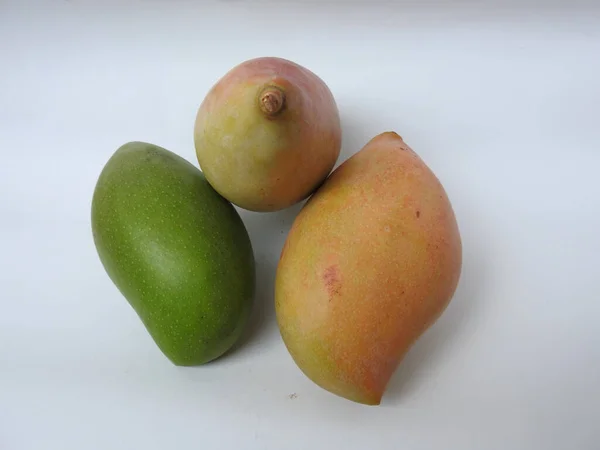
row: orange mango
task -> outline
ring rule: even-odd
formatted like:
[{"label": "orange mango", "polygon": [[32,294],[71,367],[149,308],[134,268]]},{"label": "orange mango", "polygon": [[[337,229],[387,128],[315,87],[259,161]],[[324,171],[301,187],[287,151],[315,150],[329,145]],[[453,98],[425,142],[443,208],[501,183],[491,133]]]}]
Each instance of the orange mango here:
[{"label": "orange mango", "polygon": [[275,297],[276,316],[282,338],[294,361],[308,378],[327,391],[353,401],[370,405],[379,405],[390,378],[411,346],[441,315],[453,297],[460,277],[462,262],[462,245],[458,226],[452,206],[440,181],[419,156],[395,132],[385,132],[377,136],[335,170],[304,206],[293,224],[282,251],[276,274]]}]

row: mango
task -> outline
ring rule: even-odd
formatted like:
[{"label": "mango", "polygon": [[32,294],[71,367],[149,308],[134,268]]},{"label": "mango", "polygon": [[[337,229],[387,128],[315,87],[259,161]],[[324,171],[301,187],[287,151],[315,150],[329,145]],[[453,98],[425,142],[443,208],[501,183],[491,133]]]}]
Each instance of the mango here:
[{"label": "mango", "polygon": [[91,216],[93,238],[101,262],[109,277],[129,303],[163,354],[175,365],[184,366],[204,364],[221,356],[238,340],[248,320],[253,303],[255,286],[255,263],[251,243],[245,227],[235,208],[212,188],[198,169],[181,157],[161,147],[143,142],[129,142],[115,151],[102,170],[93,193]]},{"label": "mango", "polygon": [[335,165],[341,149],[341,129],[339,113],[334,97],[324,81],[308,69],[291,61],[274,57],[262,57],[246,61],[232,68],[210,89],[198,109],[194,130],[194,140],[198,162],[208,181],[220,194],[239,207],[253,211],[266,212],[284,209],[307,198],[325,179]]},{"label": "mango", "polygon": [[358,152],[338,167],[304,206],[295,220],[284,245],[276,271],[275,302],[277,322],[285,345],[297,365],[308,378],[327,391],[349,400],[369,405],[378,405],[395,370],[411,346],[441,315],[451,300],[459,281],[462,263],[462,246],[457,222],[451,204],[441,183],[420,157],[395,132],[386,132],[375,137]]}]

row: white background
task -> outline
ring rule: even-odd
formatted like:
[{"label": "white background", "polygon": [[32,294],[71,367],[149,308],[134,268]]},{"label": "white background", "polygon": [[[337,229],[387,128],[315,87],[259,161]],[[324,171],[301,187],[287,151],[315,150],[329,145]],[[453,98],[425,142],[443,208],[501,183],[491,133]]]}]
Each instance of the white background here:
[{"label": "white background", "polygon": [[[41,2],[0,0],[0,450],[240,449],[373,449],[547,450],[600,448],[600,262],[600,6],[597,2],[541,1],[301,2],[287,4],[244,1],[65,1]],[[259,281],[254,318],[247,337],[236,350],[212,364],[196,368],[175,368],[156,348],[135,314],[106,276],[94,248],[90,228],[90,202],[97,176],[115,148],[130,140],[144,140],[166,147],[196,164],[192,134],[196,110],[210,86],[231,67],[248,58],[266,55],[286,57],[312,69],[328,83],[338,102],[343,123],[343,161],[380,131],[397,130],[437,174],[454,204],[464,243],[464,268],[456,297],[438,323],[415,345],[397,371],[380,407],[366,407],[335,397],[310,382],[293,363],[280,339],[274,316],[272,292],[276,259],[299,206],[272,215],[241,212],[255,247]]]}]

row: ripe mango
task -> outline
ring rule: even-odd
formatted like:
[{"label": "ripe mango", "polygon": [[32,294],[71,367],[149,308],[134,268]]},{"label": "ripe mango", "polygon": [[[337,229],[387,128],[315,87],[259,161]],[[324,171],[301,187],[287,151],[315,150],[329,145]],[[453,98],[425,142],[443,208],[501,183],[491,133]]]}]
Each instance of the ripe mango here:
[{"label": "ripe mango", "polygon": [[316,384],[337,395],[353,401],[370,405],[378,405],[393,373],[410,347],[441,315],[453,296],[459,280],[462,262],[462,247],[457,221],[443,186],[424,162],[396,133],[388,132],[377,136],[336,169],[304,206],[293,224],[282,251],[276,274],[275,299],[277,321],[284,342],[296,364]]},{"label": "ripe mango", "polygon": [[273,57],[263,57],[249,60],[237,65],[224,75],[209,91],[199,107],[194,128],[194,140],[198,161],[210,184],[222,195],[236,205],[248,210],[265,212],[283,209],[308,197],[325,179],[337,161],[341,147],[341,131],[340,118],[335,100],[327,85],[313,72],[291,61]]},{"label": "ripe mango", "polygon": [[176,365],[186,366],[203,364],[222,355],[237,341],[248,319],[253,302],[255,285],[255,263],[250,240],[243,222],[234,207],[213,189],[199,170],[183,158],[163,148],[144,142],[130,142],[119,148],[106,163],[97,181],[92,200],[92,228],[95,245],[101,261],[109,277],[134,309],[161,351]]}]

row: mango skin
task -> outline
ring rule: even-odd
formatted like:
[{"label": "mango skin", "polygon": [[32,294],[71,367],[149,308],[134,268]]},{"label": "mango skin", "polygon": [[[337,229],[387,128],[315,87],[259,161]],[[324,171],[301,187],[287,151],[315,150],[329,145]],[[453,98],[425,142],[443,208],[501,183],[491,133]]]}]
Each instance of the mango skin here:
[{"label": "mango skin", "polygon": [[174,153],[149,143],[131,142],[119,148],[108,161],[99,176],[92,200],[92,227],[94,242],[101,261],[110,278],[131,305],[160,349],[175,365],[187,366],[204,364],[221,356],[237,341],[248,319],[253,302],[255,286],[255,265],[252,247],[245,226],[234,207],[214,191],[197,168]]},{"label": "mango skin", "polygon": [[453,210],[444,189],[434,174],[395,132],[387,132],[376,136],[360,151],[339,166],[305,205],[294,222],[281,254],[276,276],[275,297],[276,316],[283,341],[297,365],[316,384],[341,397],[368,405],[378,405],[393,373],[408,350],[420,335],[437,320],[450,302],[459,281],[462,262],[461,238]]},{"label": "mango skin", "polygon": [[[194,141],[199,165],[213,187],[222,195],[237,206],[251,211],[266,212],[281,210],[305,199],[323,182],[335,165],[341,149],[341,124],[336,102],[327,85],[313,72],[289,60],[273,57],[262,57],[246,61],[229,70],[207,93],[198,110],[194,130]],[[282,111],[274,117],[268,117],[260,109],[259,96],[263,89],[269,86],[277,88],[285,95],[285,105]]]}]

